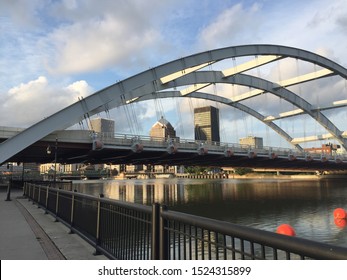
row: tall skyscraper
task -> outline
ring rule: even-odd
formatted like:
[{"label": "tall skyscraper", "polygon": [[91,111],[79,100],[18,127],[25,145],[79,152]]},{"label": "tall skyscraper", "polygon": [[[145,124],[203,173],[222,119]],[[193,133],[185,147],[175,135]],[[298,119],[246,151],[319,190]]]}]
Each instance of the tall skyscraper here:
[{"label": "tall skyscraper", "polygon": [[195,136],[195,140],[204,140],[211,141],[220,142],[219,123],[219,109],[212,106],[205,106],[207,107],[194,108],[194,120]]}]

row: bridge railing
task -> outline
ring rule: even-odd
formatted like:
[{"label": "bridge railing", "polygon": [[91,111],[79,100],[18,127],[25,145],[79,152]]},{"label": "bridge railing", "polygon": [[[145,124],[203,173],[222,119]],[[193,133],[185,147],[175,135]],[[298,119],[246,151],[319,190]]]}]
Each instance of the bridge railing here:
[{"label": "bridge railing", "polygon": [[102,253],[112,259],[168,259],[172,260],[191,259],[282,259],[347,259],[347,248],[325,244],[295,237],[291,237],[225,222],[187,214],[168,210],[165,206],[156,204],[149,206],[113,200],[101,197],[96,197],[79,193],[26,182],[24,189],[24,194],[69,227],[71,231],[80,235],[96,248],[96,253]]},{"label": "bridge railing", "polygon": [[247,155],[251,154],[264,157],[277,157],[293,159],[297,158],[309,160],[335,160],[339,159],[343,161],[347,161],[347,155],[343,154],[336,155],[332,155],[321,153],[309,153],[305,151],[300,151],[295,149],[276,147],[271,147],[265,146],[261,148],[254,146],[235,143],[227,143],[210,141],[175,138],[168,138],[122,134],[104,133],[98,133],[97,136],[103,143],[112,145],[123,146],[127,148],[136,142],[143,144],[144,148],[160,148],[164,150],[171,144],[175,145],[179,151],[190,151],[197,150],[202,147],[206,148],[208,152],[213,153],[213,152],[223,154],[227,149],[232,150],[233,154]]},{"label": "bridge railing", "polygon": [[[223,154],[229,147],[236,154],[248,155],[250,151],[262,157],[273,156],[284,158],[294,158],[310,160],[333,161],[339,162],[342,161],[347,162],[347,153],[333,155],[324,153],[316,153],[301,151],[295,149],[276,147],[267,147],[265,146],[261,149],[254,146],[247,145],[243,145],[236,143],[223,143],[207,141],[183,139],[179,138],[164,138],[139,135],[120,134],[108,133],[93,133],[93,131],[81,131],[82,133],[74,133],[73,141],[80,141],[84,143],[92,142],[95,137],[100,140],[105,144],[120,146],[123,146],[126,150],[136,142],[140,142],[144,145],[144,149],[149,148],[167,149],[168,145],[170,141],[176,145],[179,151],[190,150],[197,150],[202,146],[208,149],[208,151]],[[21,131],[21,129],[11,128],[10,130],[6,129],[0,130],[0,138],[9,138]],[[59,141],[71,141],[72,139],[68,137],[68,134],[59,135]],[[46,136],[48,141],[52,141],[56,139],[57,135]]]}]

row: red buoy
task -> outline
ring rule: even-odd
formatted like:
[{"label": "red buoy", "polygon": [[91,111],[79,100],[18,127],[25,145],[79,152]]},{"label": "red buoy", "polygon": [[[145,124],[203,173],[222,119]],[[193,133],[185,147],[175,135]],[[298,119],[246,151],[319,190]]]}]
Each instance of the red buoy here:
[{"label": "red buoy", "polygon": [[287,224],[283,224],[281,225],[277,228],[276,233],[281,234],[287,235],[290,236],[296,236],[295,230],[289,225]]},{"label": "red buoy", "polygon": [[347,219],[347,214],[345,210],[341,208],[336,208],[333,213],[334,217],[334,219]]},{"label": "red buoy", "polygon": [[347,223],[347,220],[345,219],[334,219],[334,222],[336,226],[342,228],[346,227]]}]

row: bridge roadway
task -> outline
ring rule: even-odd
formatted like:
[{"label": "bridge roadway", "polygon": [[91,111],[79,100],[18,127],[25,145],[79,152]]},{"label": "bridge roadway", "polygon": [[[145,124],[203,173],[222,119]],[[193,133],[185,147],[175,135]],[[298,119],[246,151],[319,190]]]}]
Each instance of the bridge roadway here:
[{"label": "bridge roadway", "polygon": [[[8,162],[28,162],[47,163],[55,161],[55,150],[56,146],[57,162],[65,164],[74,163],[89,163],[135,164],[203,166],[266,168],[276,169],[307,170],[335,170],[340,171],[347,170],[347,155],[332,156],[319,154],[308,154],[296,150],[266,147],[262,149],[236,144],[212,143],[192,140],[176,139],[167,140],[160,138],[152,138],[148,136],[134,136],[122,134],[111,135],[103,134],[95,134],[87,130],[63,130],[54,132],[33,144],[10,158]],[[22,129],[5,127],[0,127],[0,143],[19,133]],[[52,153],[47,153],[48,146]]]}]

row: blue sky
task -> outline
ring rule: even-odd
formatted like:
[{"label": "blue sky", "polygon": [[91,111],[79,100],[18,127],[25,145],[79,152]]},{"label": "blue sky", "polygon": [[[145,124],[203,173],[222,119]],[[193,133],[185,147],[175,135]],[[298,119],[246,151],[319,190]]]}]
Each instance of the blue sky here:
[{"label": "blue sky", "polygon": [[[347,66],[347,6],[344,0],[277,1],[273,0],[246,1],[198,0],[147,0],[116,0],[1,0],[0,5],[0,101],[0,126],[12,126],[27,127],[74,102],[81,96],[85,96],[125,78],[171,60],[205,50],[235,45],[265,43],[292,46],[316,52]],[[137,115],[141,134],[147,134],[150,127],[161,113],[170,121],[185,138],[190,138],[193,134],[188,124],[192,123],[192,117],[188,114],[198,102],[179,103],[170,101],[153,101],[142,104],[138,104],[131,108]],[[224,121],[221,129],[228,131],[222,138],[226,142],[234,142],[227,134],[232,134],[241,137],[245,127],[249,128],[248,134],[255,134],[258,128],[256,121],[241,118],[239,113],[233,113],[238,121],[237,133],[229,131],[230,122]],[[125,120],[125,109],[115,109],[110,114],[116,121],[116,132],[127,133],[132,120]],[[268,133],[263,127],[259,126],[264,138]],[[164,112],[157,112],[156,107],[165,107]],[[322,96],[319,102],[325,102]],[[182,122],[188,125],[183,128]]]}]

